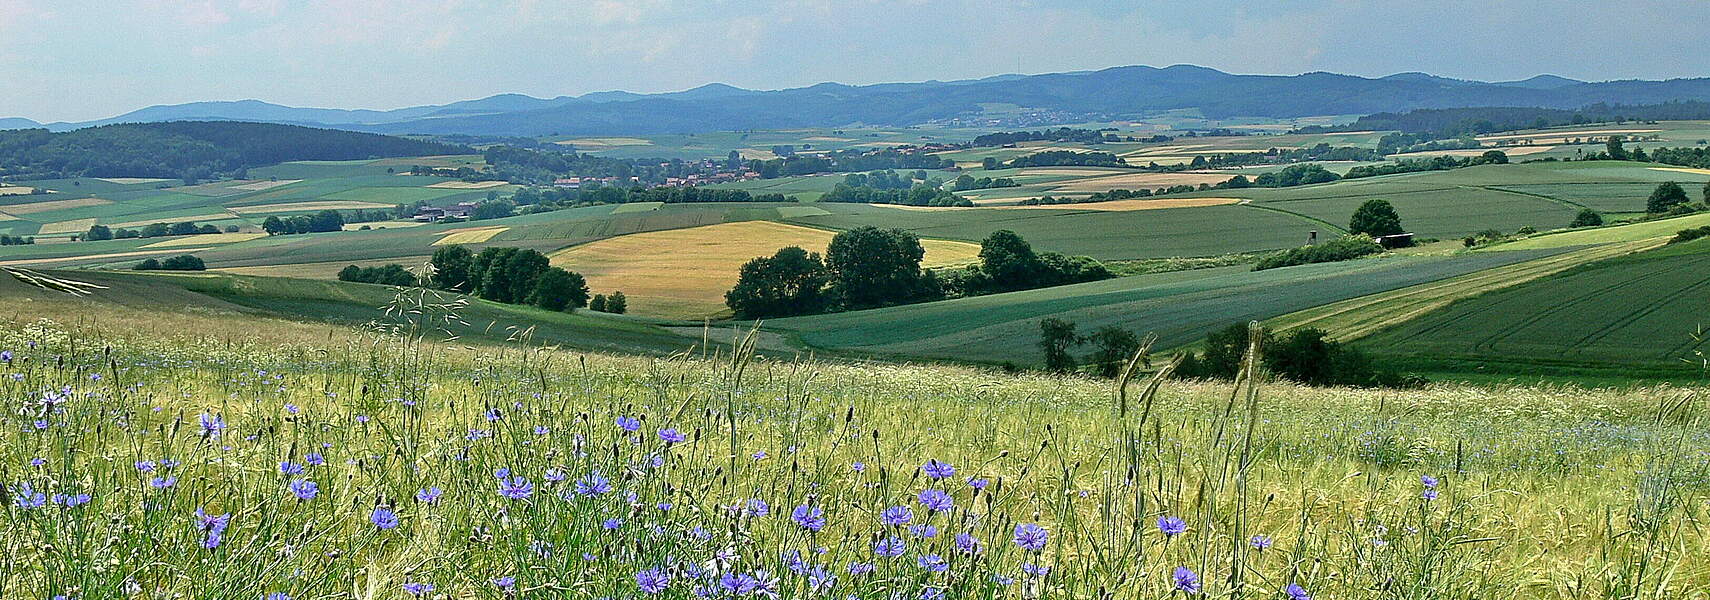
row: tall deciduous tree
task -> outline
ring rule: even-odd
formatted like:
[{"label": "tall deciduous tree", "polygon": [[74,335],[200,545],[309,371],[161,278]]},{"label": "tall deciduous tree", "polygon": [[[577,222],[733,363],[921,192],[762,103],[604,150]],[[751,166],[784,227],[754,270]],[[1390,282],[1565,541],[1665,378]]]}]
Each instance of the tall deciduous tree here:
[{"label": "tall deciduous tree", "polygon": [[1349,233],[1358,234],[1364,234],[1374,237],[1393,235],[1404,233],[1399,216],[1391,204],[1384,199],[1371,199],[1362,204],[1355,212],[1350,221]]},{"label": "tall deciduous tree", "polygon": [[1689,199],[1685,191],[1679,184],[1669,181],[1658,185],[1647,200],[1647,212],[1654,213],[1666,212],[1674,206],[1687,203]]},{"label": "tall deciduous tree", "polygon": [[[829,273],[819,254],[808,252],[798,247],[787,247],[779,250],[771,257],[757,257],[742,266],[737,284],[725,296],[726,304],[741,318],[752,319],[815,313],[823,309],[825,302],[824,288],[829,280]],[[620,297],[621,292],[616,292],[608,302],[608,309],[613,300]]]},{"label": "tall deciduous tree", "polygon": [[919,268],[925,251],[915,234],[899,229],[883,229],[867,226],[842,232],[836,235],[828,246],[826,258],[833,291],[847,309],[855,310],[904,303],[933,294],[928,288]]}]

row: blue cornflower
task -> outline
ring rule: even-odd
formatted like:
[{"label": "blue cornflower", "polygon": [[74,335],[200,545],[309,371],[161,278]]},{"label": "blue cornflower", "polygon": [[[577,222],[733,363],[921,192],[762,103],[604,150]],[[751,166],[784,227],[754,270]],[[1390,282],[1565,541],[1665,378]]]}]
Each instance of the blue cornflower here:
[{"label": "blue cornflower", "polygon": [[1044,577],[1048,575],[1051,569],[1049,566],[1040,565],[1024,562],[1021,566],[1023,573],[1031,577]]},{"label": "blue cornflower", "polygon": [[435,504],[444,492],[438,487],[431,486],[419,490],[415,495],[416,501],[428,504]]},{"label": "blue cornflower", "polygon": [[376,506],[371,514],[370,520],[379,530],[389,530],[399,526],[399,520],[395,512],[390,509],[383,506]]},{"label": "blue cornflower", "polygon": [[1424,500],[1429,501],[1434,500],[1438,498],[1438,491],[1435,489],[1426,489],[1422,492],[1421,496]]},{"label": "blue cornflower", "polygon": [[485,411],[485,418],[490,422],[501,420],[502,416],[501,412],[496,408],[490,408]]},{"label": "blue cornflower", "polygon": [[937,527],[926,524],[918,524],[910,527],[910,534],[918,538],[927,539],[935,538],[939,532]]},{"label": "blue cornflower", "polygon": [[542,436],[550,434],[550,428],[544,425],[540,425],[533,428],[533,433],[538,436]]},{"label": "blue cornflower", "polygon": [[941,588],[928,586],[921,589],[919,596],[919,600],[944,600],[945,596],[945,590]]},{"label": "blue cornflower", "polygon": [[309,452],[304,457],[304,461],[307,466],[321,466],[325,464],[324,456],[318,452]]},{"label": "blue cornflower", "polygon": [[62,494],[55,494],[53,498],[54,503],[58,504],[66,508],[75,508],[89,502],[92,498],[89,494],[85,493],[73,494]]},{"label": "blue cornflower", "polygon": [[917,557],[917,563],[924,569],[932,573],[942,572],[948,569],[948,564],[942,557],[936,554],[925,554]]},{"label": "blue cornflower", "polygon": [[1045,548],[1048,540],[1048,532],[1042,527],[1036,524],[1028,523],[1016,525],[1013,540],[1016,545],[1026,550],[1040,552]]},{"label": "blue cornflower", "polygon": [[27,509],[40,508],[46,505],[47,501],[47,497],[44,493],[34,490],[30,484],[26,483],[22,483],[15,486],[16,497],[15,502],[16,506],[22,509]]},{"label": "blue cornflower", "polygon": [[292,597],[285,593],[281,592],[273,592],[268,594],[264,598],[264,600],[293,600]]},{"label": "blue cornflower", "polygon": [[907,548],[907,544],[904,540],[894,537],[882,539],[875,543],[874,550],[876,554],[886,557],[894,557],[899,556],[905,552]]},{"label": "blue cornflower", "polygon": [[818,532],[825,526],[826,520],[823,515],[823,510],[817,507],[806,505],[800,505],[793,510],[791,517],[793,521],[803,528],[813,532]]},{"label": "blue cornflower", "polygon": [[851,468],[853,472],[860,473],[864,473],[867,468],[864,462],[856,461],[851,464]]},{"label": "blue cornflower", "polygon": [[764,501],[757,498],[752,498],[746,501],[743,511],[744,516],[757,517],[763,517],[770,514],[770,506]]},{"label": "blue cornflower", "polygon": [[964,532],[956,535],[954,539],[955,545],[958,550],[966,554],[979,554],[982,550],[982,542],[976,537],[971,534]]},{"label": "blue cornflower", "polygon": [[205,437],[215,438],[219,437],[222,431],[227,427],[222,417],[205,412],[199,414],[199,423],[203,431]]},{"label": "blue cornflower", "polygon": [[421,596],[435,591],[435,586],[430,583],[411,582],[403,584],[403,589],[407,592],[415,596]]},{"label": "blue cornflower", "polygon": [[990,482],[989,479],[983,478],[970,478],[968,481],[969,486],[977,490],[983,490],[987,488]]},{"label": "blue cornflower", "polygon": [[635,579],[641,591],[648,594],[658,594],[663,592],[668,588],[671,579],[669,575],[658,568],[641,571],[635,574]]},{"label": "blue cornflower", "polygon": [[1438,479],[1430,475],[1421,475],[1421,481],[1423,486],[1428,489],[1433,489],[1437,487],[1439,483]]},{"label": "blue cornflower", "polygon": [[602,495],[611,491],[611,485],[609,480],[597,471],[595,471],[577,480],[575,484],[575,491],[580,495],[587,497]]},{"label": "blue cornflower", "polygon": [[948,512],[955,508],[954,502],[950,495],[943,491],[935,489],[928,489],[921,492],[918,497],[919,502],[931,512]]},{"label": "blue cornflower", "polygon": [[953,476],[955,472],[955,468],[949,464],[940,461],[936,459],[931,459],[924,464],[922,468],[923,472],[928,476],[934,479],[944,479]]},{"label": "blue cornflower", "polygon": [[1311,595],[1301,586],[1297,583],[1289,583],[1284,590],[1289,600],[1311,600]]},{"label": "blue cornflower", "polygon": [[906,506],[892,506],[881,513],[881,519],[883,524],[889,526],[896,526],[908,524],[912,521],[913,515],[911,510]]},{"label": "blue cornflower", "polygon": [[303,473],[304,469],[303,465],[291,462],[292,461],[281,461],[279,469],[282,475],[298,475]]},{"label": "blue cornflower", "polygon": [[13,352],[9,350],[0,351],[0,362],[10,363],[13,362]]},{"label": "blue cornflower", "polygon": [[836,585],[837,579],[836,575],[825,570],[824,566],[815,566],[809,571],[807,575],[810,593],[818,594],[823,593],[828,591]]},{"label": "blue cornflower", "polygon": [[292,415],[296,415],[300,413],[300,408],[296,405],[287,402],[284,406],[285,413]]},{"label": "blue cornflower", "polygon": [[620,518],[609,518],[603,521],[602,526],[604,529],[609,531],[621,528],[623,522]]},{"label": "blue cornflower", "polygon": [[168,476],[162,477],[158,476],[150,479],[149,486],[160,489],[164,489],[173,487],[177,481],[177,476]]},{"label": "blue cornflower", "polygon": [[157,464],[153,461],[144,460],[135,462],[135,467],[139,472],[146,473],[152,472],[157,468]]},{"label": "blue cornflower", "polygon": [[616,425],[625,431],[632,432],[638,431],[641,427],[641,423],[638,419],[628,416],[618,416],[616,419]]},{"label": "blue cornflower", "polygon": [[872,573],[876,567],[872,563],[852,562],[846,567],[850,575],[857,576]]},{"label": "blue cornflower", "polygon": [[302,479],[297,479],[292,481],[288,484],[288,488],[291,493],[300,500],[310,500],[317,496],[318,492],[318,484],[313,481]]},{"label": "blue cornflower", "polygon": [[1157,527],[1162,533],[1168,537],[1173,537],[1185,533],[1187,527],[1184,520],[1178,517],[1168,516],[1160,516],[1157,521]]},{"label": "blue cornflower", "polygon": [[516,583],[516,577],[512,576],[502,576],[492,580],[492,584],[496,587],[502,590],[509,590],[515,587]]},{"label": "blue cornflower", "polygon": [[658,437],[662,440],[671,444],[684,442],[687,438],[681,433],[672,427],[658,430]]},{"label": "blue cornflower", "polygon": [[203,548],[212,549],[219,546],[224,532],[227,528],[231,517],[230,513],[216,516],[209,514],[199,507],[195,512],[197,520],[198,530],[205,533],[206,537],[202,544]]},{"label": "blue cornflower", "polygon": [[1250,538],[1250,545],[1255,549],[1262,551],[1270,548],[1274,542],[1272,538],[1266,535],[1261,534],[1259,535],[1255,535]]},{"label": "blue cornflower", "polygon": [[522,476],[517,476],[506,479],[501,479],[499,485],[499,491],[500,495],[513,500],[520,500],[527,499],[534,491],[534,487],[532,483]]},{"label": "blue cornflower", "polygon": [[1174,569],[1172,578],[1174,583],[1175,589],[1184,593],[1192,595],[1201,593],[1201,583],[1199,577],[1196,573],[1184,566],[1179,566]]},{"label": "blue cornflower", "polygon": [[494,472],[495,479],[502,481],[509,477],[510,477],[511,472],[509,468],[497,468]]}]

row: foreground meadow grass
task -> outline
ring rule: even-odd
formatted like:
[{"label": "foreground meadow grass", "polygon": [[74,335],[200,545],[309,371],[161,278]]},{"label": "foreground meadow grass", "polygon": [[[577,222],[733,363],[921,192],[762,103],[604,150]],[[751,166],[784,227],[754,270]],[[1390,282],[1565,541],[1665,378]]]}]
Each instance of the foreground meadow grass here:
[{"label": "foreground meadow grass", "polygon": [[640,598],[649,597],[1060,598],[1700,598],[1710,589],[1709,543],[1700,521],[1710,489],[1710,439],[1694,389],[1436,388],[1404,392],[1167,382],[1150,394],[1139,380],[1120,399],[1107,381],[994,374],[953,368],[780,362],[727,355],[648,358],[577,354],[518,345],[475,348],[431,343],[428,334],[378,328],[335,335],[206,339],[26,320],[0,325],[0,395],[8,403],[0,436],[0,598]]}]

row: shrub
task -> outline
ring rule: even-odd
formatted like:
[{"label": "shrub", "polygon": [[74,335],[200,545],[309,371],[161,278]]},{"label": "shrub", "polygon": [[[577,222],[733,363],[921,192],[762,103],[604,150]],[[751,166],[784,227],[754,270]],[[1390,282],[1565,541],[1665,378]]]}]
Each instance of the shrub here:
[{"label": "shrub", "polygon": [[144,260],[133,267],[134,270],[202,271],[206,269],[204,262],[199,258],[192,255],[181,255],[160,261],[152,258]]},{"label": "shrub", "polygon": [[1601,214],[1593,209],[1587,208],[1581,210],[1570,224],[1571,228],[1602,226],[1604,222]]},{"label": "shrub", "polygon": [[1382,252],[1384,248],[1366,235],[1351,235],[1316,245],[1304,246],[1275,253],[1260,259],[1251,270],[1257,271],[1297,265],[1348,260]]},{"label": "shrub", "polygon": [[1679,231],[1669,242],[1669,244],[1686,242],[1706,237],[1710,237],[1710,226],[1701,226],[1703,227],[1692,228]]},{"label": "shrub", "polygon": [[1647,213],[1662,213],[1667,212],[1676,205],[1687,203],[1689,200],[1685,191],[1679,184],[1669,181],[1658,185],[1647,200]]},{"label": "shrub", "polygon": [[398,264],[389,264],[379,267],[360,267],[356,265],[349,265],[338,273],[338,278],[343,281],[400,286],[416,286],[419,282],[417,276]]}]

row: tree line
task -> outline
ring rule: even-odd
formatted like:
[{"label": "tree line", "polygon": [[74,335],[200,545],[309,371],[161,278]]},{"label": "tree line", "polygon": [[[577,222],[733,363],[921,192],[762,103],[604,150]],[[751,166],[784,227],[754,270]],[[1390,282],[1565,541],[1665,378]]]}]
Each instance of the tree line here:
[{"label": "tree line", "polygon": [[1093,144],[1108,142],[1132,142],[1138,140],[1131,136],[1120,136],[1108,133],[1117,129],[1111,128],[1096,130],[1063,127],[1059,128],[1033,131],[998,132],[983,134],[975,137],[967,146],[974,147],[993,147],[1032,141],[1054,141]]},{"label": "tree line", "polygon": [[1549,127],[1637,121],[1688,120],[1710,119],[1710,102],[1693,100],[1634,105],[1595,103],[1576,110],[1533,107],[1485,107],[1416,109],[1404,112],[1382,112],[1365,115],[1344,126],[1311,126],[1298,129],[1293,133],[1312,133],[1393,130],[1411,134],[1425,134],[1434,139],[1448,139],[1525,129],[1544,129]]},{"label": "tree line", "polygon": [[210,224],[198,224],[194,222],[185,222],[167,223],[162,222],[149,224],[137,229],[121,228],[115,230],[106,225],[93,225],[78,238],[83,241],[100,241],[118,239],[129,239],[227,233],[235,233],[240,229],[235,225],[228,225],[223,229]]},{"label": "tree line", "polygon": [[187,254],[168,258],[164,260],[152,258],[145,259],[134,266],[132,270],[145,271],[156,270],[179,271],[205,271],[206,267],[203,260],[196,256]]},{"label": "tree line", "polygon": [[269,235],[283,235],[341,231],[345,224],[345,220],[339,211],[327,209],[319,211],[311,215],[299,215],[287,217],[270,216],[263,220],[262,229]]},{"label": "tree line", "polygon": [[[1261,333],[1259,362],[1267,372],[1279,378],[1307,385],[1400,388],[1419,387],[1427,382],[1421,377],[1402,374],[1395,370],[1378,364],[1362,351],[1331,339],[1326,331],[1315,328],[1301,328],[1280,336],[1267,330]],[[1053,317],[1041,320],[1039,345],[1046,370],[1057,373],[1068,373],[1084,368],[1094,374],[1106,377],[1117,376],[1143,343],[1138,335],[1112,324],[1083,337],[1074,321]],[[1250,325],[1237,323],[1208,334],[1199,351],[1184,351],[1172,374],[1174,378],[1234,380],[1241,371],[1251,342]],[[1093,352],[1078,358],[1072,350],[1083,345],[1094,346]]]}]

